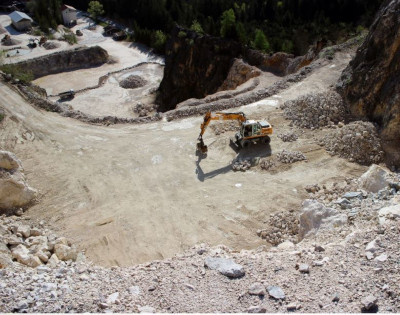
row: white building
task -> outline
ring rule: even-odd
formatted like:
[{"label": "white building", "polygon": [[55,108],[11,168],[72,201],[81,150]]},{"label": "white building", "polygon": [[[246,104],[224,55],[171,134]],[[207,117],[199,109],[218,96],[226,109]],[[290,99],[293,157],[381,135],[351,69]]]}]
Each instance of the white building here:
[{"label": "white building", "polygon": [[73,25],[77,23],[77,11],[74,7],[66,5],[62,5],[61,10],[63,21],[64,25],[69,26]]},{"label": "white building", "polygon": [[18,11],[14,11],[8,16],[11,18],[12,24],[16,30],[21,31],[25,31],[31,29],[32,25],[30,24],[34,21],[28,15],[22,12]]}]

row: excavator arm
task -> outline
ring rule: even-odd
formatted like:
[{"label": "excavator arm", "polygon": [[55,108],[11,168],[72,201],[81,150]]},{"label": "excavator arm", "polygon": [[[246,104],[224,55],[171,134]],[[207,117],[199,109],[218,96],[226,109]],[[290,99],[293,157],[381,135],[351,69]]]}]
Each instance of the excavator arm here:
[{"label": "excavator arm", "polygon": [[207,127],[212,120],[239,120],[237,121],[242,122],[246,121],[246,117],[244,113],[243,112],[229,113],[217,112],[214,114],[210,113],[212,112],[207,112],[204,117],[203,123],[201,124],[200,129],[201,129],[200,134],[198,138],[197,149],[203,153],[206,153],[208,150],[207,146],[205,145],[202,137],[205,132]]}]

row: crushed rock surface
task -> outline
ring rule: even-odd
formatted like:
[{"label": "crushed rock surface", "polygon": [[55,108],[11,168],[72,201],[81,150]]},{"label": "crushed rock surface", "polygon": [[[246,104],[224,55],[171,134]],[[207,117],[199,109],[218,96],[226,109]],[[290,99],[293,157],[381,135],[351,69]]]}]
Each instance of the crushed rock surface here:
[{"label": "crushed rock surface", "polygon": [[[103,268],[86,261],[61,261],[54,267],[40,266],[36,268],[30,268],[15,262],[9,267],[0,270],[0,312],[217,312],[252,312],[256,311],[281,312],[358,312],[369,310],[384,312],[400,312],[400,274],[399,270],[400,252],[398,244],[400,240],[400,217],[389,216],[384,224],[380,224],[377,215],[381,208],[400,203],[400,191],[388,187],[376,193],[364,191],[359,194],[349,191],[345,193],[350,207],[344,207],[336,200],[322,202],[349,218],[346,224],[321,231],[302,240],[285,241],[276,247],[262,246],[255,250],[244,250],[236,252],[222,245],[212,248],[205,244],[200,244],[172,258],[124,268],[117,267]],[[239,278],[232,278],[207,267],[207,262],[217,257],[230,264],[230,268],[244,271]],[[283,213],[270,218],[278,227],[289,213]],[[348,181],[338,191],[355,188],[358,181]],[[310,187],[305,188],[311,195],[325,190]],[[1,218],[11,224],[15,217]],[[296,221],[294,212],[290,213]]]}]

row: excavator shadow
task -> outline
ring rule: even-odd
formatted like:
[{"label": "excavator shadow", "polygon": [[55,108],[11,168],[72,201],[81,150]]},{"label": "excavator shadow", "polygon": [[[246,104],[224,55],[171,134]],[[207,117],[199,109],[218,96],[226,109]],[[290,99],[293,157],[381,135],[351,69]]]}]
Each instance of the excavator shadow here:
[{"label": "excavator shadow", "polygon": [[[250,146],[247,148],[238,149],[235,145],[231,143],[230,146],[237,154],[234,160],[250,160],[253,166],[258,163],[259,159],[270,156],[272,152],[270,145],[259,143]],[[228,165],[210,172],[204,173],[200,165],[200,161],[208,156],[207,155],[196,150],[196,155],[198,156],[198,160],[196,162],[196,173],[199,181],[204,182],[204,180],[212,178],[218,175],[225,174],[231,171],[233,171],[231,162]]]}]

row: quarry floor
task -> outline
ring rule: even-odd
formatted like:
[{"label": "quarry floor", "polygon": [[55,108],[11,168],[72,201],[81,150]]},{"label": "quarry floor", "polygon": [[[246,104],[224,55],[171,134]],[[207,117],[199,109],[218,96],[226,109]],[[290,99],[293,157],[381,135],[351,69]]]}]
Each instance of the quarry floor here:
[{"label": "quarry floor", "polygon": [[[293,129],[283,117],[279,105],[286,101],[308,93],[324,91],[334,84],[351,57],[349,53],[339,52],[332,61],[324,60],[321,66],[305,79],[278,94],[264,100],[237,109],[245,112],[249,119],[265,119],[272,123],[274,130],[270,146],[256,145],[237,153],[229,145],[230,132],[215,136],[210,127],[203,137],[210,150],[206,159],[196,155],[196,142],[202,117],[193,117],[170,122],[164,121],[140,125],[124,125],[100,126],[87,124],[34,108],[4,83],[0,83],[0,105],[6,110],[6,117],[2,123],[3,131],[0,136],[0,148],[15,152],[22,161],[29,184],[40,191],[40,201],[28,210],[28,216],[46,221],[60,234],[72,239],[81,249],[85,249],[88,258],[98,264],[106,266],[118,265],[124,266],[172,256],[198,243],[224,244],[234,249],[253,248],[266,243],[255,234],[258,229],[264,228],[270,214],[279,211],[299,208],[302,200],[306,197],[305,186],[316,183],[322,184],[360,175],[366,168],[329,155],[317,143],[325,131]],[[231,163],[234,158],[263,157],[276,154],[284,149],[303,152],[308,160],[283,167],[273,173],[255,167],[246,172],[232,172]],[[291,130],[299,134],[298,142],[284,143],[276,135]],[[269,80],[261,80],[261,84],[270,84]]]}]

